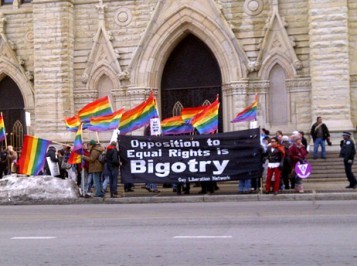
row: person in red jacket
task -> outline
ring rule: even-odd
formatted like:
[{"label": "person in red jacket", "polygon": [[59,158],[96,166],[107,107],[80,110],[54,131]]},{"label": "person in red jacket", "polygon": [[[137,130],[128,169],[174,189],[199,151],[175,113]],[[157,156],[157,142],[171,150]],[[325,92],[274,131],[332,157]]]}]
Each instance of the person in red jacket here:
[{"label": "person in red jacket", "polygon": [[277,195],[280,185],[280,180],[281,172],[283,165],[284,155],[283,148],[279,143],[279,141],[277,137],[273,137],[271,140],[270,144],[271,144],[267,149],[267,158],[268,162],[267,177],[266,182],[265,193],[270,193],[271,186],[271,182],[274,174],[274,185],[273,192],[274,190],[274,195]]},{"label": "person in red jacket", "polygon": [[303,193],[304,192],[303,187],[303,179],[300,178],[295,172],[295,167],[298,162],[303,163],[305,162],[307,157],[308,153],[305,147],[302,143],[302,139],[301,136],[293,136],[293,145],[289,148],[289,152],[293,171],[293,175],[295,176],[295,190],[301,193]]}]

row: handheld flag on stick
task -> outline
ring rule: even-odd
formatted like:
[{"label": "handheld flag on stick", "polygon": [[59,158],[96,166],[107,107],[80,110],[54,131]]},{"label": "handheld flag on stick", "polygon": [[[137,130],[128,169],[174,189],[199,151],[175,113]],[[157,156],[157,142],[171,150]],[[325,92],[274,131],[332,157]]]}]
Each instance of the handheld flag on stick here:
[{"label": "handheld flag on stick", "polygon": [[46,140],[31,136],[25,135],[24,139],[21,156],[18,162],[19,164],[19,173],[29,175],[36,175],[43,169],[45,162],[46,152],[48,147],[51,143],[51,141]]},{"label": "handheld flag on stick", "polygon": [[244,110],[237,114],[235,118],[231,121],[231,123],[247,121],[255,120],[257,115],[258,96],[256,93],[254,102],[249,106],[244,109]]},{"label": "handheld flag on stick", "polygon": [[2,113],[0,113],[0,141],[1,141],[5,140],[6,142],[6,133],[5,128],[4,121]]},{"label": "handheld flag on stick", "polygon": [[108,96],[104,96],[106,97],[101,98],[86,105],[80,110],[79,110],[78,114],[82,122],[89,122],[91,117],[94,117],[107,115],[112,114],[112,107]]},{"label": "handheld flag on stick", "polygon": [[75,116],[67,118],[64,118],[65,124],[66,124],[66,128],[67,130],[76,132],[77,131],[79,126],[81,123],[80,117],[77,115],[75,115]]},{"label": "handheld flag on stick", "polygon": [[175,116],[163,120],[161,123],[162,133],[164,135],[174,135],[187,133],[191,133],[193,132],[193,128],[191,124],[187,123],[185,123],[181,116]]},{"label": "handheld flag on stick", "polygon": [[69,157],[68,162],[70,164],[80,164],[82,161],[82,156],[81,151],[74,151],[72,150]]},{"label": "handheld flag on stick", "polygon": [[93,117],[90,120],[90,124],[87,128],[91,131],[98,131],[96,132],[118,129],[120,121],[124,112],[124,108],[119,109],[121,110],[116,111],[111,114],[105,116]]},{"label": "handheld flag on stick", "polygon": [[130,132],[147,125],[150,123],[150,119],[153,118],[158,117],[158,112],[157,108],[156,99],[153,92],[151,91],[149,98],[143,102],[139,105],[125,112],[122,116],[119,128],[120,130],[120,134],[124,135]]},{"label": "handheld flag on stick", "polygon": [[215,101],[211,104],[207,106],[205,106],[205,109],[201,112],[194,116],[191,122],[191,123],[195,129],[196,128],[199,133],[202,134],[208,134],[212,133],[218,129],[218,116],[219,106],[220,104],[218,100],[218,94],[217,97]]},{"label": "handheld flag on stick", "polygon": [[181,115],[182,119],[186,122],[190,121],[193,117],[204,110],[206,106],[199,106],[197,107],[193,107],[183,108],[181,111]]},{"label": "handheld flag on stick", "polygon": [[82,134],[82,123],[78,128],[77,133],[76,133],[73,147],[73,151],[79,151],[83,149]]}]

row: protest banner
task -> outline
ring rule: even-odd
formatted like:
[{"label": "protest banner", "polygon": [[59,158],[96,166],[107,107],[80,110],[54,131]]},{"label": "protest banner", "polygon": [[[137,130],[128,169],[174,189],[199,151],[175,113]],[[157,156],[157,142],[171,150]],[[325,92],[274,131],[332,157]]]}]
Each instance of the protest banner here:
[{"label": "protest banner", "polygon": [[187,136],[129,136],[119,135],[118,139],[121,163],[121,181],[124,183],[178,183],[210,181],[225,181],[243,179],[260,178],[262,170],[261,150],[259,128],[247,130],[216,134]]}]

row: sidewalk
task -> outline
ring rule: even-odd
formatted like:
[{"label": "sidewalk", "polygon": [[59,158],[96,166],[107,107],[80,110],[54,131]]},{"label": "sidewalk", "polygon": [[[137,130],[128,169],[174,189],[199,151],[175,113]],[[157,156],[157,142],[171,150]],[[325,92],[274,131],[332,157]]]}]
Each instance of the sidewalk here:
[{"label": "sidewalk", "polygon": [[163,188],[161,184],[159,187],[160,193],[154,193],[142,188],[142,184],[136,184],[133,192],[124,192],[121,184],[120,186],[119,191],[120,198],[110,198],[107,191],[105,199],[97,198],[91,198],[87,199],[81,198],[75,203],[84,204],[103,203],[114,204],[145,203],[166,203],[189,202],[210,202],[233,201],[261,201],[280,200],[284,201],[299,200],[307,200],[311,201],[320,200],[357,200],[357,189],[346,189],[346,187],[348,182],[343,179],[308,179],[304,181],[304,193],[297,193],[292,190],[281,191],[278,195],[268,194],[262,194],[261,191],[248,194],[238,194],[238,181],[224,182],[218,184],[219,189],[212,194],[199,194],[200,187],[194,187],[192,183],[191,186],[190,195],[178,195],[170,188]]}]

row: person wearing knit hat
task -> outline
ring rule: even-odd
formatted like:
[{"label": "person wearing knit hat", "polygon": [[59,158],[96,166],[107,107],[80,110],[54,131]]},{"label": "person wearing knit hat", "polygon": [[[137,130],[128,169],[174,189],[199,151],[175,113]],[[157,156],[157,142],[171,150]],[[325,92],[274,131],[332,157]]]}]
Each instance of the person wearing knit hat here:
[{"label": "person wearing knit hat", "polygon": [[[103,165],[100,161],[99,159],[100,155],[104,152],[104,148],[97,144],[95,140],[90,140],[89,145],[90,151],[89,156],[83,155],[83,159],[88,162],[89,166],[88,171],[88,180],[92,179],[94,184],[95,190],[95,196],[103,198],[104,196],[104,192],[100,181],[100,177],[103,170]],[[89,196],[86,193],[85,197]]]},{"label": "person wearing knit hat", "polygon": [[344,162],[345,171],[348,182],[349,180],[349,185],[345,188],[356,188],[357,186],[357,181],[353,173],[352,172],[352,167],[354,159],[354,157],[356,153],[355,145],[352,139],[351,138],[351,133],[349,132],[343,132],[342,137],[343,135],[343,140],[341,140],[340,146],[341,148],[340,153],[340,157],[342,157]]}]

